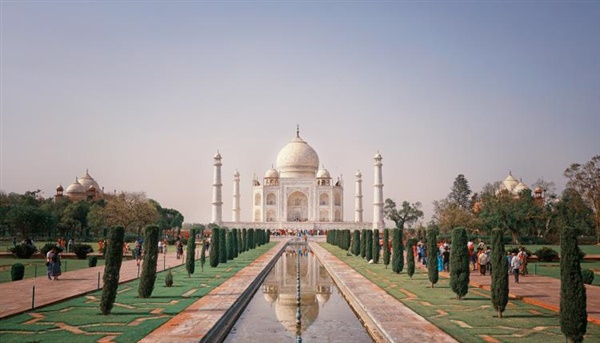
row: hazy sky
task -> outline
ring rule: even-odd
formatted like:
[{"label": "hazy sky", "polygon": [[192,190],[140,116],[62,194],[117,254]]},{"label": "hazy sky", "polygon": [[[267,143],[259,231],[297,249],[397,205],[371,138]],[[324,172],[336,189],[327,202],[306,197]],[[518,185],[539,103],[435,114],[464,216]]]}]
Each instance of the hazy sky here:
[{"label": "hazy sky", "polygon": [[345,181],[345,220],[354,220],[354,173],[362,171],[366,222],[372,220],[373,157],[378,150],[383,156],[384,198],[422,202],[428,220],[432,213],[432,201],[446,197],[456,176],[463,173],[476,193],[487,183],[505,179],[509,171],[529,185],[540,178],[557,183],[559,193],[564,187],[563,171],[573,162],[584,163],[600,152],[600,2],[516,1],[347,2],[295,1],[291,2],[109,1],[1,1],[1,164],[0,189],[10,193],[41,189],[48,198],[60,182],[65,188],[87,169],[106,191],[142,191],[165,206],[181,210],[187,222],[208,222],[211,218],[212,157],[218,148],[223,157],[223,219],[231,220],[233,174],[236,168],[241,174],[242,220],[251,220],[251,181],[254,173],[261,177],[275,163],[278,151],[294,137],[297,123],[302,136],[318,153],[321,162],[335,178],[342,174]]}]

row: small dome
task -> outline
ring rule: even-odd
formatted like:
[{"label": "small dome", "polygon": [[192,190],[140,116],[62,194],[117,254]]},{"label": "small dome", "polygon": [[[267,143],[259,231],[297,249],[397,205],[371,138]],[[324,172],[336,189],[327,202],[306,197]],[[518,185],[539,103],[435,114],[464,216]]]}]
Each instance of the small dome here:
[{"label": "small dome", "polygon": [[511,172],[509,172],[509,174],[506,179],[502,182],[502,187],[510,192],[514,192],[515,187],[519,184],[519,181],[517,180],[513,177]]},{"label": "small dome", "polygon": [[84,194],[86,193],[86,189],[81,183],[80,184],[76,178],[75,182],[68,186],[66,190],[67,195],[77,195]]},{"label": "small dome", "polygon": [[274,168],[270,168],[272,169],[267,170],[265,174],[265,178],[271,179],[275,179],[279,178],[279,172]]},{"label": "small dome", "polygon": [[374,157],[376,159],[382,159],[382,157],[380,153],[378,151]]},{"label": "small dome", "polygon": [[540,187],[536,187],[534,191],[536,193],[543,193],[543,189]]},{"label": "small dome", "polygon": [[240,175],[239,171],[237,169],[234,173],[234,177],[239,177]]},{"label": "small dome", "polygon": [[88,189],[93,186],[96,190],[100,188],[98,184],[90,175],[87,169],[86,172],[84,176],[80,178],[78,178],[78,182],[85,188],[83,189]]},{"label": "small dome", "polygon": [[222,158],[218,150],[216,154],[215,154],[213,158],[216,159],[220,159]]},{"label": "small dome", "polygon": [[520,193],[524,190],[528,190],[529,188],[521,181],[514,187],[513,192],[513,193],[518,195]]},{"label": "small dome", "polygon": [[59,184],[56,189],[57,192],[62,192],[64,190],[61,184]]},{"label": "small dome", "polygon": [[317,173],[317,178],[325,179],[329,179],[331,178],[330,174],[328,170],[324,168],[321,168]]},{"label": "small dome", "polygon": [[361,172],[360,171],[356,171],[358,172],[354,175],[358,178],[361,178],[362,176]]}]

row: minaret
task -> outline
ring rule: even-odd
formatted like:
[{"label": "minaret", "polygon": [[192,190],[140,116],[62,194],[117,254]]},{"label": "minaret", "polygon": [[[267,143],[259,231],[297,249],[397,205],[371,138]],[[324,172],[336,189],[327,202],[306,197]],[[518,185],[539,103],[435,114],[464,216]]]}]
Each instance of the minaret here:
[{"label": "minaret", "polygon": [[240,222],[240,193],[239,189],[240,179],[240,175],[238,171],[236,170],[234,174],[233,193],[233,206],[232,221],[235,222]]},{"label": "minaret", "polygon": [[211,222],[220,225],[222,221],[222,194],[221,171],[221,166],[222,166],[220,153],[217,151],[213,158],[214,158],[214,172],[213,187],[212,210],[212,218]]},{"label": "minaret", "polygon": [[364,222],[363,221],[363,215],[362,196],[363,198],[362,191],[362,175],[359,170],[355,175],[356,177],[355,200],[355,222],[360,223]]},{"label": "minaret", "polygon": [[383,190],[382,167],[382,157],[378,151],[374,158],[375,161],[374,166],[374,191],[373,214],[373,228],[384,228],[383,207],[384,203],[383,198]]}]

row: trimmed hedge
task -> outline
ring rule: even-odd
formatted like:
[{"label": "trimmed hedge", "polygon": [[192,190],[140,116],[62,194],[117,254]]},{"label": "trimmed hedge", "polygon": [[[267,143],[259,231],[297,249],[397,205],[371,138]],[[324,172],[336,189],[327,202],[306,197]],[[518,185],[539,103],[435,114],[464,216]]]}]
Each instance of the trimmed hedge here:
[{"label": "trimmed hedge", "polygon": [[11,280],[14,281],[22,280],[24,277],[25,270],[25,266],[20,263],[16,263],[11,266]]},{"label": "trimmed hedge", "polygon": [[107,248],[104,273],[103,279],[104,283],[100,303],[100,309],[102,314],[106,315],[110,314],[116,297],[118,286],[119,277],[123,254],[122,251],[124,235],[124,227],[113,227],[110,231],[109,243],[107,244]]},{"label": "trimmed hedge", "polygon": [[86,259],[88,254],[94,251],[91,245],[85,244],[79,244],[79,243],[72,246],[71,251],[75,253],[75,254],[78,259]]}]

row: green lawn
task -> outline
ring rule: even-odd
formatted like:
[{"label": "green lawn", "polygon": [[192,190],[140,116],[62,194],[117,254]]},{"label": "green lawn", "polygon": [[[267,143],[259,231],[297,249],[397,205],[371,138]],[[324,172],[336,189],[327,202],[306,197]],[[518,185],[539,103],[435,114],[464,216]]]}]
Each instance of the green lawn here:
[{"label": "green lawn", "polygon": [[47,342],[96,342],[102,339],[113,342],[136,342],[147,335],[242,269],[278,243],[272,242],[239,255],[236,259],[220,264],[215,268],[211,268],[207,261],[203,272],[198,261],[193,275],[189,278],[184,265],[171,269],[174,279],[173,287],[164,287],[165,272],[158,272],[154,290],[150,299],[140,299],[137,292],[139,281],[136,280],[119,285],[116,301],[111,315],[101,315],[99,308],[99,301],[102,291],[93,292],[83,296],[38,309],[33,313],[26,313],[0,320],[0,335],[2,343]]},{"label": "green lawn", "polygon": [[[11,257],[0,257],[0,283],[9,282],[11,281],[11,266],[15,263],[22,263],[25,267],[25,272],[24,279],[46,275],[46,259],[36,259],[32,258],[28,259],[19,259]],[[85,268],[89,268],[88,264],[88,260],[70,259],[63,259],[61,267],[62,272],[70,271]],[[100,266],[104,265],[104,260],[99,258],[97,265]]]},{"label": "green lawn", "polygon": [[[528,263],[528,270],[530,274],[534,274],[546,276],[554,278],[560,279],[560,262],[539,262],[539,263]],[[600,287],[600,261],[585,261],[585,260],[581,262],[581,269],[591,269],[595,271],[595,276],[592,284]],[[536,270],[536,264],[538,265]]]},{"label": "green lawn", "polygon": [[[398,299],[418,314],[451,335],[459,342],[490,342],[495,340],[501,342],[533,343],[546,342],[565,342],[564,337],[561,332],[557,313],[517,300],[510,300],[502,319],[498,318],[490,300],[490,292],[472,286],[463,300],[456,300],[455,295],[449,287],[449,279],[442,277],[432,290],[426,271],[418,269],[411,280],[404,271],[398,275],[391,271],[391,267],[387,269],[381,264],[369,264],[360,257],[346,255],[346,251],[322,242],[322,246],[351,267]],[[600,342],[600,326],[588,322],[587,329],[586,342]]]},{"label": "green lawn", "polygon": [[[591,255],[600,255],[600,245],[580,245],[581,250],[585,253]],[[552,249],[560,253],[560,245],[524,245],[522,246],[526,247],[529,251],[534,252],[543,247],[547,247]],[[505,248],[507,249],[515,247],[519,247],[518,246],[512,245],[506,245]]]}]

